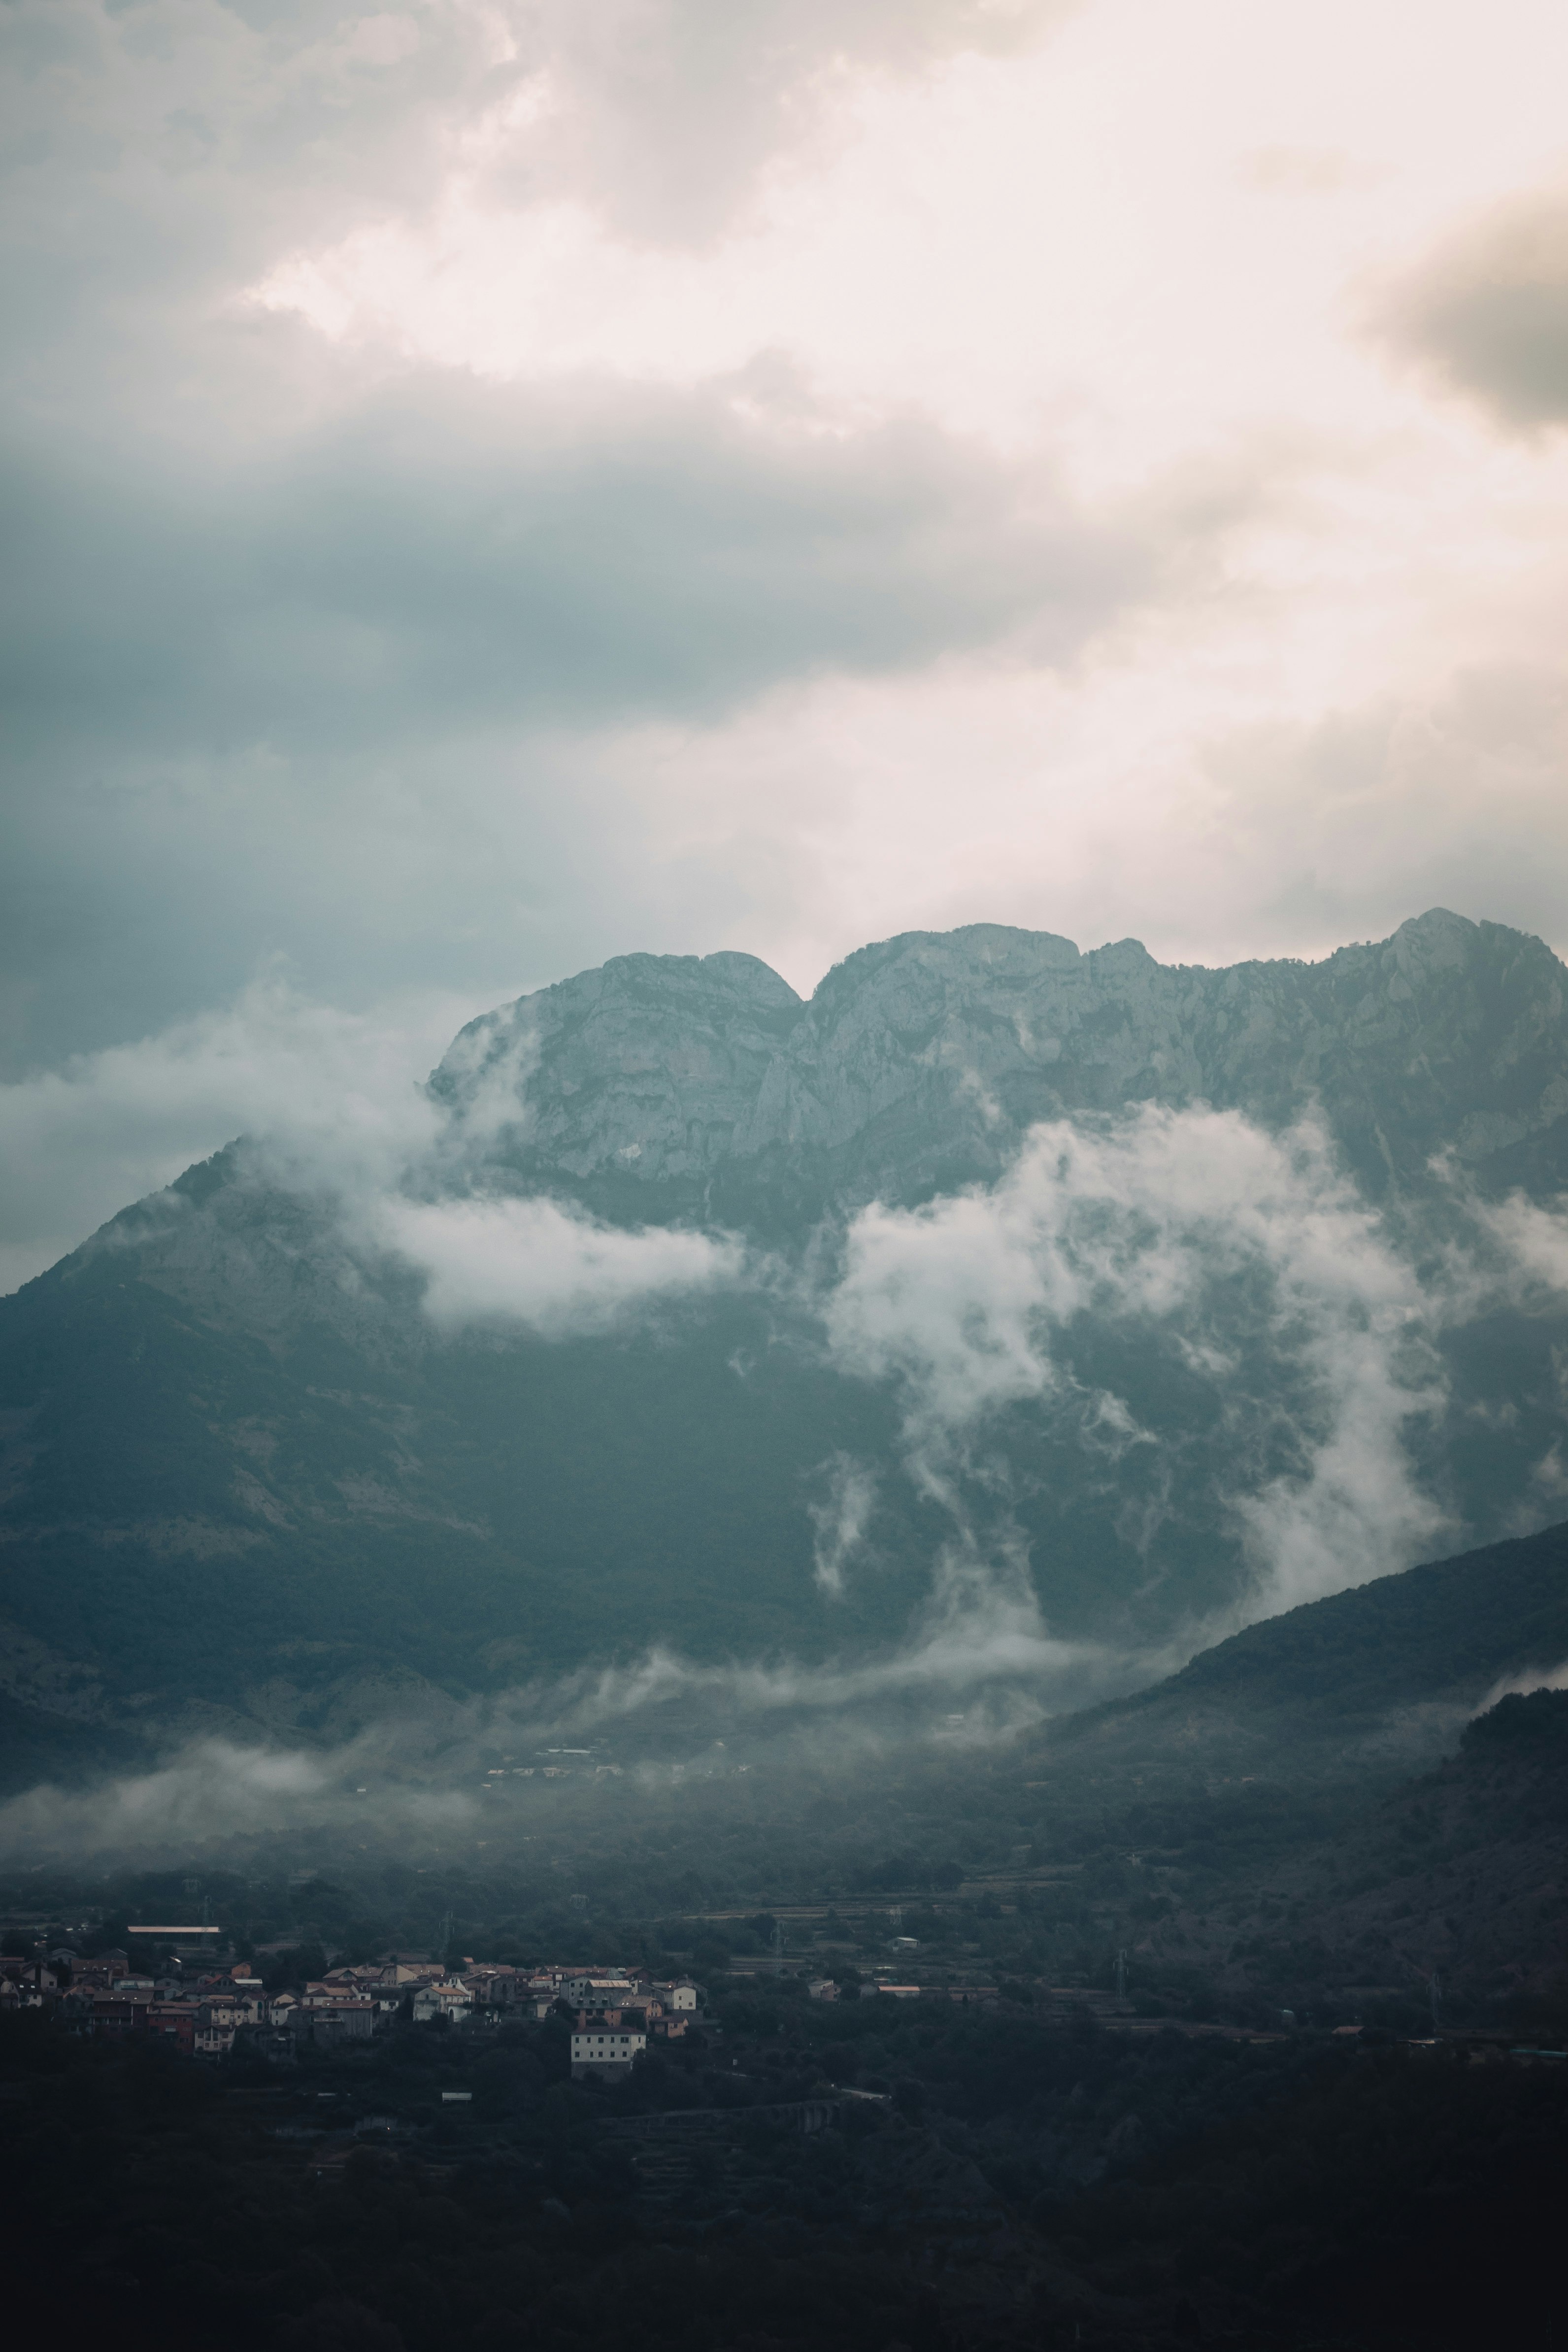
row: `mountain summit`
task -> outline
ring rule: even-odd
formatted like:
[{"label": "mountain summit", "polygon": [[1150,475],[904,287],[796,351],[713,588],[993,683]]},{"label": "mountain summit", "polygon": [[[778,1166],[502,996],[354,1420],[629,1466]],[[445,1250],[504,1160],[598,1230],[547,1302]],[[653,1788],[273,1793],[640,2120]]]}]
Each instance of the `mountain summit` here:
[{"label": "mountain summit", "polygon": [[1028,1126],[1043,1119],[1118,1111],[1130,1102],[1207,1103],[1279,1124],[1320,1103],[1353,1171],[1372,1190],[1417,1175],[1440,1150],[1500,1181],[1547,1181],[1568,1174],[1568,1043],[1562,964],[1540,940],[1437,909],[1407,922],[1386,942],[1344,948],[1320,964],[1259,961],[1222,970],[1160,966],[1133,940],[1084,953],[1059,936],[978,923],[947,933],[913,932],[861,950],[830,971],[808,1004],[756,958],[625,956],[476,1020],[457,1039],[432,1082],[444,1103],[500,1130],[486,1165],[522,1187],[568,1187],[608,1214],[662,1218],[715,1213],[741,1223],[820,1215],[826,1204],[916,1199],[996,1175]]}]

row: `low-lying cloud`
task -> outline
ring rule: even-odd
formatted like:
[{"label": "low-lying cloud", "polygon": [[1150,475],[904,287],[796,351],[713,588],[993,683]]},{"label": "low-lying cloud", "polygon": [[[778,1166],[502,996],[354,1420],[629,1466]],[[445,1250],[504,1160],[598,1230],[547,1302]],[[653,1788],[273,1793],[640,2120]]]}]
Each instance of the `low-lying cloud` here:
[{"label": "low-lying cloud", "polygon": [[808,1502],[808,1513],[813,1530],[813,1572],[821,1590],[834,1597],[842,1597],[846,1569],[862,1551],[877,1503],[878,1481],[875,1466],[839,1452],[819,1467],[823,1492]]},{"label": "low-lying cloud", "polygon": [[418,1203],[386,1202],[380,1212],[381,1229],[391,1246],[424,1276],[423,1310],[439,1330],[448,1333],[476,1326],[523,1326],[551,1339],[596,1334],[672,1297],[702,1293],[738,1282],[747,1262],[743,1245],[729,1238],[681,1230],[624,1230],[604,1224],[549,1199],[529,1198]]},{"label": "low-lying cloud", "polygon": [[[826,1306],[835,1359],[865,1378],[894,1378],[904,1398],[906,1463],[928,1493],[951,1495],[959,1468],[982,1454],[1006,1408],[1025,1404],[1071,1433],[1078,1448],[1121,1460],[1146,1447],[1156,1473],[1175,1452],[1200,1453],[1251,1558],[1254,1583],[1242,1613],[1266,1614],[1410,1562],[1442,1532],[1445,1514],[1424,1490],[1405,1442],[1409,1424],[1441,1409],[1444,1381],[1430,1343],[1435,1311],[1413,1267],[1338,1167],[1326,1134],[1309,1124],[1275,1138],[1234,1112],[1148,1107],[1114,1120],[1038,1126],[1000,1183],[912,1211],[871,1207],[850,1228],[844,1278]],[[1154,1372],[1211,1401],[1207,1442],[1159,1419]],[[1096,1381],[1089,1366],[1109,1334],[1145,1395],[1126,1395]]]},{"label": "low-lying cloud", "polygon": [[[881,1757],[933,1741],[982,1746],[1067,1707],[1126,1686],[1125,1663],[1093,1644],[1055,1642],[1044,1632],[1022,1562],[1009,1583],[950,1545],[939,1557],[930,1599],[904,1642],[875,1654],[825,1661],[700,1662],[659,1646],[627,1664],[591,1666],[485,1697],[456,1701],[434,1687],[404,1713],[384,1707],[355,1736],[331,1746],[207,1738],[190,1740],[146,1770],[110,1776],[83,1790],[44,1784],[0,1804],[0,1854],[127,1855],[179,1851],[227,1840],[328,1832],[354,1843],[392,1838],[435,1848],[521,1830],[485,1806],[486,1769],[499,1752],[528,1758],[531,1796],[570,1793],[539,1775],[548,1744],[613,1741],[621,1787],[658,1790],[715,1769],[715,1728],[730,1734],[729,1770],[744,1757],[759,1760],[773,1779],[836,1757]],[[570,1777],[575,1791],[593,1776],[584,1750]]]},{"label": "low-lying cloud", "polygon": [[69,1059],[63,1066],[0,1085],[0,1291],[13,1288],[57,1261],[126,1205],[155,1192],[243,1133],[257,1139],[255,1162],[270,1181],[368,1195],[384,1193],[437,1140],[439,1118],[419,1082],[467,1006],[443,991],[358,1013],[320,1003],[274,970],[228,1005],[153,1035]]},{"label": "low-lying cloud", "polygon": [[[0,1805],[0,1852],[20,1853],[41,1848],[87,1856],[189,1848],[212,1841],[326,1827],[369,1816],[355,1776],[382,1761],[383,1735],[331,1751],[210,1738],[193,1741],[148,1771],[109,1778],[80,1792],[44,1784]],[[472,1798],[461,1790],[411,1783],[378,1786],[375,1827],[381,1836],[409,1829],[430,1835],[463,1827],[476,1811]]]},{"label": "low-lying cloud", "polygon": [[1493,1684],[1473,1711],[1475,1716],[1485,1714],[1507,1696],[1529,1696],[1539,1690],[1558,1691],[1568,1690],[1568,1659],[1550,1667],[1528,1667],[1500,1677]]},{"label": "low-lying cloud", "polygon": [[[0,1854],[128,1855],[181,1851],[226,1840],[327,1832],[357,1843],[390,1838],[433,1847],[520,1832],[520,1819],[487,1808],[486,1768],[499,1752],[529,1759],[529,1797],[575,1794],[594,1774],[590,1750],[572,1759],[571,1790],[539,1774],[547,1744],[614,1741],[615,1787],[659,1790],[715,1769],[715,1727],[731,1735],[727,1770],[744,1758],[758,1759],[773,1780],[828,1758],[885,1757],[915,1744],[983,1745],[1126,1685],[1124,1664],[1092,1644],[1055,1642],[1043,1633],[1026,1578],[1009,1591],[953,1549],[940,1559],[931,1601],[904,1643],[875,1656],[746,1664],[699,1662],[657,1647],[626,1665],[592,1667],[479,1700],[454,1701],[434,1691],[423,1711],[382,1713],[356,1737],[330,1747],[204,1738],[190,1741],[147,1770],[110,1776],[80,1791],[43,1784],[0,1805]],[[658,1750],[640,1762],[640,1740]]]}]

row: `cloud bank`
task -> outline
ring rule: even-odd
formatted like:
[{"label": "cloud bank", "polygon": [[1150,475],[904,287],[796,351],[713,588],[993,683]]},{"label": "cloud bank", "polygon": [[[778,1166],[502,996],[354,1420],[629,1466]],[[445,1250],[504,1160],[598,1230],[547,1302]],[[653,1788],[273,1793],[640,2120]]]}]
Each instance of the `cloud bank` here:
[{"label": "cloud bank", "polygon": [[[329,1752],[204,1738],[191,1743],[150,1771],[109,1779],[85,1793],[70,1792],[45,1784],[0,1805],[0,1851],[21,1854],[36,1849],[89,1856],[131,1854],[276,1832],[295,1832],[368,1820],[368,1811],[354,1785],[356,1776],[384,1762],[378,1738]],[[465,1828],[477,1810],[472,1796],[456,1789],[382,1783],[376,1791],[375,1834],[386,1837],[401,1831],[429,1838]]]}]

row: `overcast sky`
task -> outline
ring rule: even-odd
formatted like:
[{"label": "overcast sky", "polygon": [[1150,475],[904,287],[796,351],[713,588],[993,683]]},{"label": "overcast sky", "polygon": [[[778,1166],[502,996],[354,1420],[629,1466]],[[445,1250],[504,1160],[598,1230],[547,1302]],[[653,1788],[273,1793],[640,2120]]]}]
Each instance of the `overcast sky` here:
[{"label": "overcast sky", "polygon": [[1258,952],[1315,956],[1438,902],[1568,941],[1563,618],[1568,604],[1568,11],[1543,0],[448,0],[357,14],[329,0],[10,0],[5,10],[8,751],[0,1144],[10,1157],[0,1281],[36,1272],[119,1205],[281,1106],[397,1092],[472,1011],[625,950],[752,950],[807,991],[837,956],[894,930],[995,919],[1212,963]]}]

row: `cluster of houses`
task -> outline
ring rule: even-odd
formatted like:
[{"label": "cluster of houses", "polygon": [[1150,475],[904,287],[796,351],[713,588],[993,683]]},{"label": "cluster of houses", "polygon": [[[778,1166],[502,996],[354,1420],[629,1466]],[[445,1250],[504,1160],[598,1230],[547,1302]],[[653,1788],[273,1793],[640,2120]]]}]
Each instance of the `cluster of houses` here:
[{"label": "cluster of houses", "polygon": [[656,1981],[642,1971],[591,1971],[569,1979],[562,1991],[574,2014],[570,2055],[572,2079],[612,2079],[626,2074],[652,2042],[683,2039],[700,2011],[700,1990],[688,1979]]},{"label": "cluster of houses", "polygon": [[656,1980],[646,1971],[561,1965],[538,1968],[465,1962],[457,1973],[428,1960],[393,1954],[382,1961],[336,1968],[299,1989],[270,1992],[248,1963],[156,1977],[137,1972],[131,1957],[118,1948],[86,1958],[65,1948],[48,1954],[0,1961],[0,2011],[41,2008],[85,2035],[108,2039],[143,2034],[162,2037],[183,2053],[207,2058],[225,2057],[242,2034],[254,2053],[286,2061],[307,2041],[319,2046],[367,2039],[403,2016],[422,2023],[445,2018],[454,2026],[540,2020],[559,2010],[572,2015],[571,2065],[575,2080],[624,2074],[651,2043],[680,2039],[700,2012],[700,1990],[689,1979]]}]

